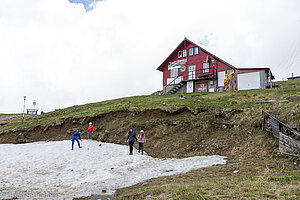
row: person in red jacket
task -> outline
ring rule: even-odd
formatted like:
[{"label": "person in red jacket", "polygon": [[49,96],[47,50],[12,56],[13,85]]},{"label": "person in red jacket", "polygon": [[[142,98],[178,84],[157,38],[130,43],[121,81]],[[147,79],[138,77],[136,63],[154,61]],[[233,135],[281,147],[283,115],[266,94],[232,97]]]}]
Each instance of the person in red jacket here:
[{"label": "person in red jacket", "polygon": [[87,130],[88,136],[91,141],[92,139],[92,134],[94,130],[93,126],[92,125],[92,121],[91,123],[90,121],[89,126]]}]

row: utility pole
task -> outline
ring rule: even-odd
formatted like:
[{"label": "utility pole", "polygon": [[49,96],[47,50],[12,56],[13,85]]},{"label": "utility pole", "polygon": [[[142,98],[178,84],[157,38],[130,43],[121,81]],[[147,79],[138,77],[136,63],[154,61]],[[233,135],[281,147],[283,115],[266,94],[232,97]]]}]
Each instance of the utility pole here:
[{"label": "utility pole", "polygon": [[23,113],[23,120],[24,122],[25,114],[25,106],[26,96],[24,96],[24,100]]}]

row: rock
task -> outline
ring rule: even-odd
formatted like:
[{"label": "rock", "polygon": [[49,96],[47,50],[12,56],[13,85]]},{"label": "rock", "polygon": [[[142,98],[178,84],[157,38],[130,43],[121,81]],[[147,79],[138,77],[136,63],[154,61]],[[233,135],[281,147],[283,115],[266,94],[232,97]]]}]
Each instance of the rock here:
[{"label": "rock", "polygon": [[197,109],[191,112],[195,115],[196,115],[200,113],[201,112]]},{"label": "rock", "polygon": [[183,95],[180,95],[180,99],[187,99],[187,97]]},{"label": "rock", "polygon": [[233,171],[233,173],[238,173],[239,171],[240,170],[237,170]]},{"label": "rock", "polygon": [[224,108],[223,111],[226,112],[232,112],[234,110],[231,108]]}]

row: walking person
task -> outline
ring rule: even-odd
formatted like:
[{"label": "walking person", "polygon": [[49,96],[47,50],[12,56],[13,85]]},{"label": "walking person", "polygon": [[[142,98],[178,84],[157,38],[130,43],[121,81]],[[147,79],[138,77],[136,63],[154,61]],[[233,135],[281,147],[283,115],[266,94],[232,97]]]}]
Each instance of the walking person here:
[{"label": "walking person", "polygon": [[93,125],[92,127],[92,122],[89,122],[89,126],[87,130],[88,136],[89,139],[92,140],[92,134],[94,130]]},{"label": "walking person", "polygon": [[130,154],[128,155],[133,155],[133,148],[134,140],[138,141],[137,140],[136,135],[133,129],[134,128],[130,128],[129,133],[128,131],[128,136],[127,136],[125,141],[126,143],[129,139],[129,146]]},{"label": "walking person", "polygon": [[137,138],[139,145],[139,151],[138,151],[140,154],[140,150],[142,155],[143,155],[143,144],[146,143],[146,136],[143,130],[141,130],[137,137]]},{"label": "walking person", "polygon": [[73,149],[75,139],[76,140],[78,144],[78,147],[81,148],[78,138],[81,140],[80,134],[81,132],[82,131],[78,129],[73,135],[72,138],[72,151]]}]

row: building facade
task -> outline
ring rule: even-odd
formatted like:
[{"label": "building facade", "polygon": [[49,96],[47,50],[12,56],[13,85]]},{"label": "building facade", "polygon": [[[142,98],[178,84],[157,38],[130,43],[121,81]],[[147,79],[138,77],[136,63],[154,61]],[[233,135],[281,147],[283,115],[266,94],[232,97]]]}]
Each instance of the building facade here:
[{"label": "building facade", "polygon": [[189,40],[185,38],[156,70],[163,72],[163,94],[202,92],[211,92],[227,90],[237,90],[238,73],[243,74],[254,72],[262,71],[265,73],[259,72],[259,78],[263,77],[264,80],[259,81],[264,83],[259,85],[267,87],[269,85],[265,83],[269,78],[270,82],[273,77],[269,68],[253,68],[239,69],[235,67],[216,56]]}]

